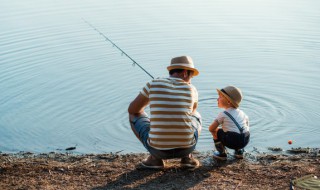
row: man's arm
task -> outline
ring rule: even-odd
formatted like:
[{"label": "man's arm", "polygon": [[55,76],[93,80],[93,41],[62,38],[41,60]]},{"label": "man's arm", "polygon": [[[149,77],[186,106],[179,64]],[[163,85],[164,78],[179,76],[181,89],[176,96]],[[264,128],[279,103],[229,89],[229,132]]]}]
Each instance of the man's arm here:
[{"label": "man's arm", "polygon": [[140,93],[139,94],[130,104],[128,110],[129,114],[139,114],[143,113],[145,108],[149,103],[149,99],[145,97],[145,96]]},{"label": "man's arm", "polygon": [[193,113],[194,114],[195,113],[198,106],[198,102],[195,102],[193,106],[192,114]]},{"label": "man's arm", "polygon": [[193,114],[196,113],[196,110],[198,106],[198,92],[196,88],[192,85],[191,84],[192,90],[192,97],[194,101],[195,101],[193,105],[192,112]]}]

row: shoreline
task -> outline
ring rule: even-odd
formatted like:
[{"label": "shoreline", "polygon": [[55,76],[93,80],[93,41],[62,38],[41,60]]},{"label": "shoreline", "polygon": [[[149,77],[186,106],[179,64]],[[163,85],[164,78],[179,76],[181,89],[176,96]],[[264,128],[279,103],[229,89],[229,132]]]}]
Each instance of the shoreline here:
[{"label": "shoreline", "polygon": [[162,170],[150,170],[142,169],[138,167],[139,162],[147,156],[147,153],[135,153],[121,154],[121,152],[116,153],[92,154],[84,154],[76,155],[71,152],[63,153],[46,153],[34,154],[30,152],[10,153],[0,153],[0,189],[160,189],[273,189],[289,189],[291,180],[300,178],[308,175],[312,175],[320,177],[320,148],[299,148],[303,151],[308,150],[307,152],[302,152],[286,154],[277,152],[273,153],[246,153],[244,160],[237,160],[228,155],[228,161],[224,162],[215,161],[211,156],[211,152],[195,152],[193,157],[198,158],[201,164],[200,167],[192,170],[181,168],[179,159],[174,159],[166,160],[166,168]]}]

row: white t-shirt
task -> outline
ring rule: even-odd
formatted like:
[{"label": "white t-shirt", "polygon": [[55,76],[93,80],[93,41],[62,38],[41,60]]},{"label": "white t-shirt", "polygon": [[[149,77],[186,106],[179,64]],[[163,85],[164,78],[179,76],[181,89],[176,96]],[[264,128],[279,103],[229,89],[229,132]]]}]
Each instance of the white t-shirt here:
[{"label": "white t-shirt", "polygon": [[[243,133],[248,132],[249,132],[249,119],[248,117],[242,110],[233,108],[228,108],[226,111],[237,121],[241,128],[244,128]],[[229,132],[227,131],[233,132],[240,133],[240,131],[236,125],[230,117],[223,112],[220,112],[215,120],[216,121],[221,125],[224,132]]]}]

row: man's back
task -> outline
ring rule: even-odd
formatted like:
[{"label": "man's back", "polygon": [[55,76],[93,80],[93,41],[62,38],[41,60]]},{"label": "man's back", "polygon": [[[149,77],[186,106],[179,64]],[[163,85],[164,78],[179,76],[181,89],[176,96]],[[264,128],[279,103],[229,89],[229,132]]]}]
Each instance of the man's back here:
[{"label": "man's back", "polygon": [[146,85],[140,93],[150,99],[150,111],[151,115],[150,119],[151,123],[150,125],[149,142],[150,146],[159,149],[186,148],[194,145],[194,130],[191,124],[191,116],[194,104],[197,99],[197,94],[196,90],[193,86],[178,78],[171,77],[169,78],[155,79]]}]

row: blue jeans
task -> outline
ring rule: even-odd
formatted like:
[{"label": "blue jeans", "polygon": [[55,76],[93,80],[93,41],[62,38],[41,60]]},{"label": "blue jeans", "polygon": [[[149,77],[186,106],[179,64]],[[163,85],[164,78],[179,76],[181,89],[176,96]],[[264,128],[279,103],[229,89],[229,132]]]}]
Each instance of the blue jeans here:
[{"label": "blue jeans", "polygon": [[135,117],[131,120],[130,121],[131,127],[133,131],[137,137],[142,143],[147,150],[148,150],[150,154],[159,159],[163,159],[180,158],[187,156],[194,150],[198,141],[198,135],[201,130],[201,123],[202,125],[201,116],[199,115],[194,115],[191,117],[192,127],[193,127],[195,132],[194,133],[195,143],[193,146],[186,148],[178,148],[167,150],[161,150],[154,148],[149,145],[148,140],[150,128],[150,120],[147,114],[145,113],[140,116],[136,117]]}]

